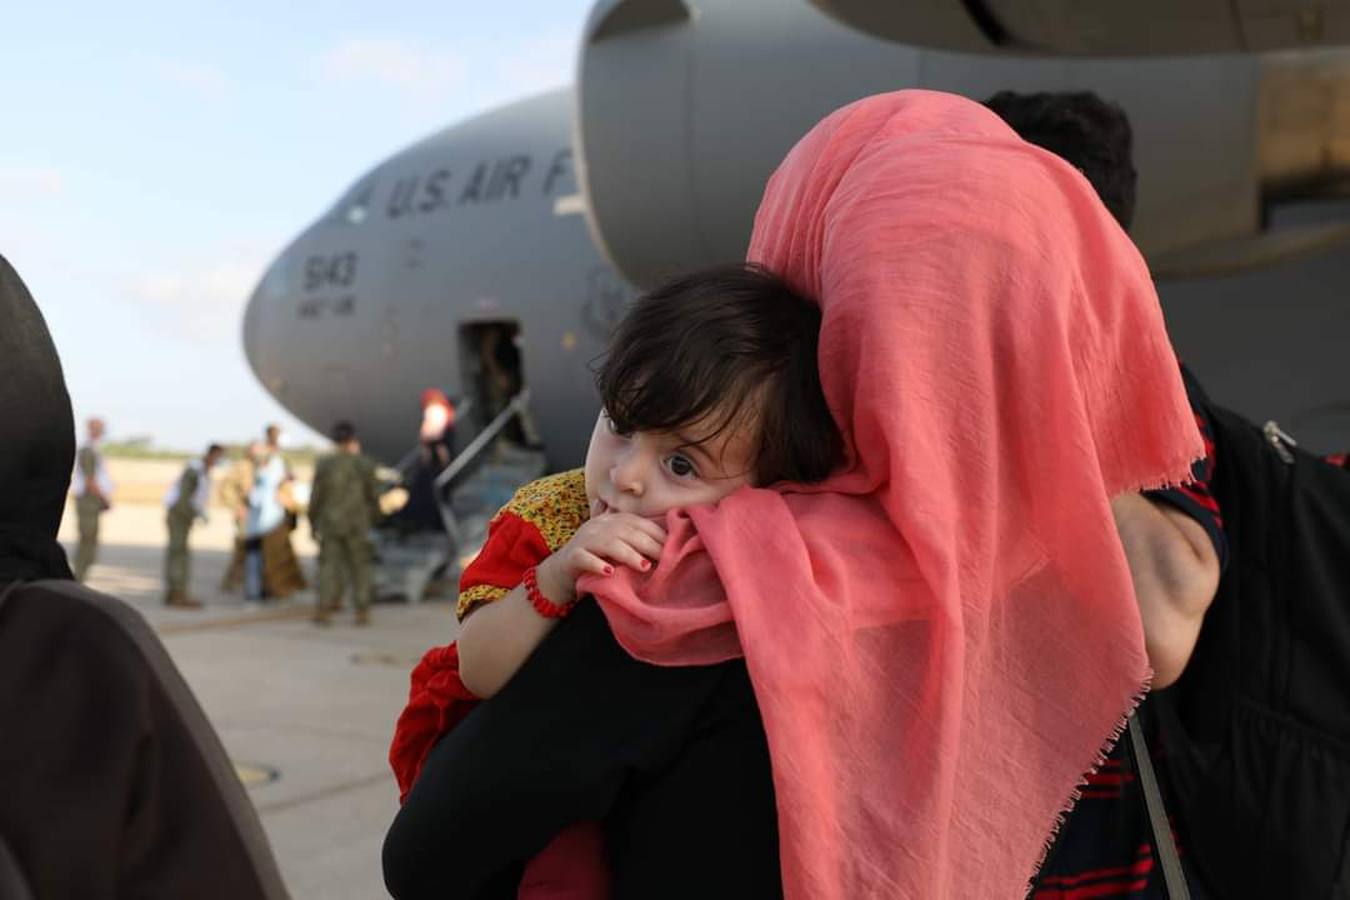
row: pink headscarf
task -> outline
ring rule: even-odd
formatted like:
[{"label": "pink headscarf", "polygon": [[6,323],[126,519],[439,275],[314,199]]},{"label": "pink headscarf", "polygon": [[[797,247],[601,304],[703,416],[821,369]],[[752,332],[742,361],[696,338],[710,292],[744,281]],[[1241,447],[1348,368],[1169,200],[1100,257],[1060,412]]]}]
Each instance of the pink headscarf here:
[{"label": "pink headscarf", "polygon": [[1202,449],[1146,265],[1079,173],[1050,154],[1024,143],[992,113],[965,99],[933,92],[905,91],[863,99],[829,116],[800,141],[772,178],[758,213],[749,255],[822,303],[820,365],[826,397],[851,449],[848,469],[819,487],[740,491],[718,505],[670,515],[667,549],[653,575],[586,579],[581,586],[599,599],[620,642],[636,657],[662,665],[702,664],[745,655],[773,756],[786,896],[812,900],[1021,897],[1061,813],[1146,686],[1149,672],[1130,576],[1108,504],[1112,495],[1183,481]]}]

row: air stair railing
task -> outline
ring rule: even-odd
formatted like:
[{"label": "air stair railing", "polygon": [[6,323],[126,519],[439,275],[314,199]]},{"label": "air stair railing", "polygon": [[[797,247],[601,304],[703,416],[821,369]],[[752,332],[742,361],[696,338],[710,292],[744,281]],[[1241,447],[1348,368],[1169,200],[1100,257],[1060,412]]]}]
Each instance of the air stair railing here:
[{"label": "air stair railing", "polygon": [[529,391],[527,387],[515,395],[507,405],[450,463],[437,477],[434,483],[437,506],[446,530],[457,553],[463,545],[461,529],[452,508],[451,499],[453,492],[450,488],[458,477],[476,463],[480,462],[495,440],[513,419],[525,411],[529,402]]}]

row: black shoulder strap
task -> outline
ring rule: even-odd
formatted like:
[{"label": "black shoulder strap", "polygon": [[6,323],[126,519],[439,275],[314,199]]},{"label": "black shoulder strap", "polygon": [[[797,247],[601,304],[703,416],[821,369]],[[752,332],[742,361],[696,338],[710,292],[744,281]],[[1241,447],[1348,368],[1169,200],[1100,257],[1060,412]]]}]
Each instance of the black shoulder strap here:
[{"label": "black shoulder strap", "polygon": [[1129,740],[1129,749],[1140,783],[1153,838],[1153,846],[1163,873],[1165,886],[1169,900],[1190,900],[1186,880],[1168,821],[1164,803],[1141,727],[1136,716],[1131,716],[1128,726]]}]

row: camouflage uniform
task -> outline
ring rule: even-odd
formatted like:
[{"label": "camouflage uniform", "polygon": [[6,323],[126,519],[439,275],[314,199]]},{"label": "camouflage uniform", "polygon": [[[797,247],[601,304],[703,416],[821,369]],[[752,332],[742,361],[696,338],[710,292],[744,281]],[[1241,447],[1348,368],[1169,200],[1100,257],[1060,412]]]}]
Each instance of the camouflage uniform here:
[{"label": "camouflage uniform", "polygon": [[185,605],[190,602],[187,594],[190,562],[188,538],[195,520],[201,513],[194,504],[203,476],[196,466],[190,465],[183,471],[178,483],[176,500],[167,507],[166,521],[169,535],[165,564],[166,602],[172,605]]},{"label": "camouflage uniform", "polygon": [[97,557],[100,517],[106,506],[106,501],[92,489],[97,482],[100,462],[98,452],[94,446],[86,445],[79,450],[76,464],[85,484],[84,492],[76,496],[75,503],[78,525],[78,545],[73,565],[73,571],[77,580],[83,582]]},{"label": "camouflage uniform", "polygon": [[358,624],[367,621],[372,590],[371,571],[373,548],[368,532],[380,516],[375,462],[364,456],[340,451],[317,461],[309,507],[311,526],[319,542],[319,594],[316,621],[325,622],[330,612],[340,606],[347,579],[351,580]]}]

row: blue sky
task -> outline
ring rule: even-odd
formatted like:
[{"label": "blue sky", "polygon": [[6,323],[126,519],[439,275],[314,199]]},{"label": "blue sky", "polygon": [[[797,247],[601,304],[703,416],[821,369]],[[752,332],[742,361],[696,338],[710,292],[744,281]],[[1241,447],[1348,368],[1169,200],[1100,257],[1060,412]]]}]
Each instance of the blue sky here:
[{"label": "blue sky", "polygon": [[151,435],[160,446],[191,448],[213,439],[251,438],[265,420],[280,420],[295,442],[317,440],[258,387],[242,354],[240,324],[244,303],[270,259],[369,167],[426,134],[498,103],[570,82],[574,51],[590,0],[517,0],[511,3],[343,2],[292,4],[238,0],[228,3],[22,4],[7,10],[0,36],[0,108],[5,116],[0,145],[0,249],[33,289],[61,352],[77,418],[105,415],[112,439]]}]

